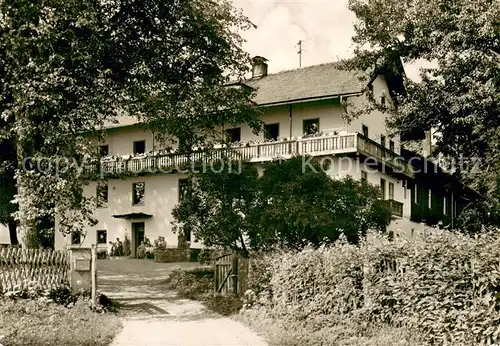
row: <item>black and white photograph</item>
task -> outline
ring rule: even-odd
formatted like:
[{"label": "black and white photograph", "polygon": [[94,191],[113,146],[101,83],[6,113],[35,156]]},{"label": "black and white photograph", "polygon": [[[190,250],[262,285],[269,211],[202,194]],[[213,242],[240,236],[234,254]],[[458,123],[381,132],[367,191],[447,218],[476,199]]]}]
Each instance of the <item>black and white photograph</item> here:
[{"label": "black and white photograph", "polygon": [[496,0],[0,0],[0,346],[500,346],[500,3]]}]

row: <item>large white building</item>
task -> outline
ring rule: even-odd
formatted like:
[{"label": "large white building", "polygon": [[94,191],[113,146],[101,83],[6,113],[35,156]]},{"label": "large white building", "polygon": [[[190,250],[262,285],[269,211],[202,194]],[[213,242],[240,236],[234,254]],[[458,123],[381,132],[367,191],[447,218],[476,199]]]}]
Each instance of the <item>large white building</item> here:
[{"label": "large white building", "polygon": [[[423,227],[422,221],[430,220],[429,215],[439,215],[439,219],[448,222],[457,214],[457,198],[453,199],[453,187],[433,182],[425,175],[412,173],[410,167],[416,166],[399,158],[405,151],[398,136],[391,138],[385,124],[385,116],[377,110],[348,122],[344,118],[349,109],[345,104],[359,105],[368,102],[365,91],[372,90],[377,102],[393,105],[394,88],[401,85],[397,77],[385,75],[382,71],[361,80],[358,74],[338,69],[335,63],[325,64],[267,75],[266,59],[258,58],[254,60],[253,77],[243,84],[256,90],[255,102],[263,109],[262,118],[266,129],[256,136],[246,124],[221,129],[229,134],[234,142],[245,143],[234,150],[242,154],[243,159],[256,163],[297,154],[303,154],[326,157],[334,163],[328,173],[333,176],[351,175],[354,179],[365,179],[372,184],[379,185],[394,215],[394,220],[390,227],[395,230],[402,229],[408,233]],[[177,235],[172,232],[172,210],[179,201],[180,191],[187,175],[177,172],[168,172],[168,168],[183,161],[183,155],[176,153],[162,153],[151,132],[140,127],[134,118],[124,117],[120,123],[107,129],[101,144],[101,153],[109,159],[103,159],[102,168],[108,177],[106,185],[99,185],[96,181],[85,187],[84,193],[88,196],[97,196],[100,190],[104,200],[96,207],[95,215],[99,221],[95,227],[89,228],[84,236],[64,237],[56,230],[55,247],[60,249],[72,243],[81,243],[84,247],[94,243],[104,247],[106,243],[127,236],[131,241],[134,250],[145,236],[152,240],[164,236],[169,246],[177,246]],[[148,173],[151,167],[162,168],[164,172]],[[121,173],[140,172],[124,178]],[[190,239],[192,248],[202,245]]]}]

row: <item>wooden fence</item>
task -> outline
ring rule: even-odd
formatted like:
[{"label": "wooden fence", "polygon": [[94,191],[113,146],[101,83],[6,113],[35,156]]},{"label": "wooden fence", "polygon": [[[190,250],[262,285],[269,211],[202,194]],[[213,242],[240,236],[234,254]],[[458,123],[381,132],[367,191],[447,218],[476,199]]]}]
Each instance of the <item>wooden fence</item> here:
[{"label": "wooden fence", "polygon": [[69,285],[69,255],[67,251],[58,251],[34,249],[8,248],[0,248],[0,293],[4,293],[35,287],[43,289],[50,289]]}]

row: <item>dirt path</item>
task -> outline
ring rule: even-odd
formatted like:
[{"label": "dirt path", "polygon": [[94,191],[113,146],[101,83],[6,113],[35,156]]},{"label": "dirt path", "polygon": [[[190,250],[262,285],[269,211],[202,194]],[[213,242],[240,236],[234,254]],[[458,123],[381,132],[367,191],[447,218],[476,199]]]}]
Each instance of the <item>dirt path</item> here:
[{"label": "dirt path", "polygon": [[112,346],[136,346],[143,345],[154,346],[207,345],[216,346],[237,346],[241,345],[254,346],[263,346],[267,345],[264,340],[240,323],[213,313],[207,310],[200,302],[178,298],[174,292],[165,290],[161,284],[174,269],[195,267],[196,263],[165,264],[142,260],[117,259],[99,261],[98,266],[99,271],[98,276],[99,291],[120,303],[120,317],[124,328],[114,339]]}]

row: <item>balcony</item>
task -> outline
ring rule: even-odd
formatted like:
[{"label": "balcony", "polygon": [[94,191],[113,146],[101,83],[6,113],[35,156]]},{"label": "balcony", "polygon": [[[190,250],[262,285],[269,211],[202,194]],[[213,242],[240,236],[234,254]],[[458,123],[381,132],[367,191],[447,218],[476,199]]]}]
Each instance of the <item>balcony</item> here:
[{"label": "balcony", "polygon": [[188,155],[184,153],[157,153],[153,155],[138,157],[121,157],[101,160],[87,165],[85,170],[92,175],[99,171],[102,176],[129,174],[160,173],[168,173],[176,170],[185,169],[191,165],[210,164],[211,162],[230,159],[248,162],[264,162],[276,159],[285,159],[300,155],[318,156],[335,155],[358,154],[373,158],[378,162],[398,170],[403,174],[410,176],[409,166],[393,152],[377,143],[357,133],[337,135],[326,135],[314,137],[259,143],[245,143],[229,146],[214,146],[214,150],[195,150]]},{"label": "balcony", "polygon": [[392,215],[400,217],[403,217],[403,203],[393,200],[385,200],[383,201],[391,212]]}]

